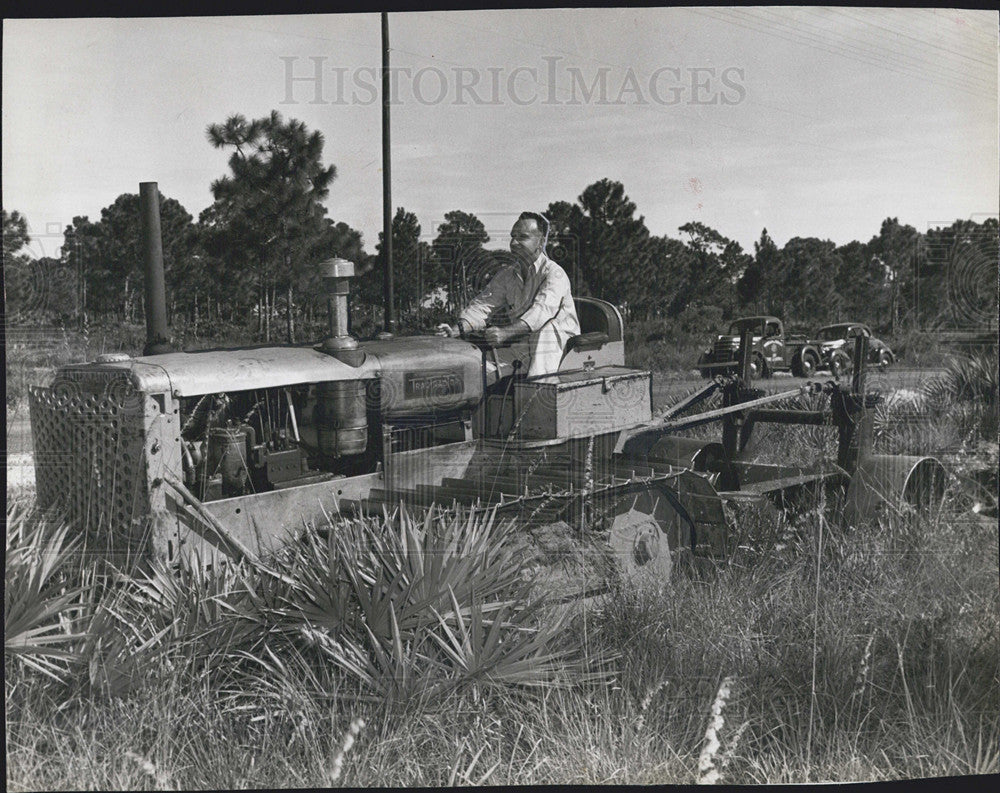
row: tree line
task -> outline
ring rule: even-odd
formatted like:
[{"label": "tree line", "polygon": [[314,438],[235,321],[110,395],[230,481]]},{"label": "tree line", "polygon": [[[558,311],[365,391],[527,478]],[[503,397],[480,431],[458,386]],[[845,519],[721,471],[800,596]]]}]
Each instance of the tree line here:
[{"label": "tree line", "polygon": [[[793,237],[780,249],[764,228],[751,253],[708,225],[692,220],[678,228],[678,237],[652,235],[621,183],[604,178],[584,188],[575,201],[552,201],[544,210],[551,223],[547,254],[565,268],[576,294],[599,297],[617,304],[630,320],[677,321],[689,331],[707,331],[736,316],[751,313],[772,313],[804,329],[839,320],[863,321],[889,336],[909,328],[957,328],[996,314],[997,220],[959,220],[948,227],[921,231],[887,217],[871,240],[837,245],[827,239]],[[382,309],[383,234],[372,253],[366,252],[360,232],[328,216],[324,202],[337,175],[336,166],[323,164],[323,134],[273,112],[266,118],[248,120],[239,114],[206,128],[207,143],[229,153],[228,172],[211,183],[213,203],[195,219],[178,201],[161,195],[160,204],[169,319],[205,336],[224,326],[249,326],[261,341],[301,340],[316,332],[326,310],[314,265],[335,255],[355,262],[358,275],[352,286],[352,321],[359,336],[379,328]],[[58,257],[29,258],[23,251],[30,241],[24,216],[3,210],[6,320],[11,324],[142,320],[142,260],[138,194],[122,194],[101,211],[100,220],[78,215],[67,228]],[[465,301],[506,260],[487,246],[492,241],[483,222],[469,211],[449,211],[430,242],[413,212],[398,207],[392,222],[395,300],[403,331],[424,328]],[[506,233],[494,246],[506,249]]]}]

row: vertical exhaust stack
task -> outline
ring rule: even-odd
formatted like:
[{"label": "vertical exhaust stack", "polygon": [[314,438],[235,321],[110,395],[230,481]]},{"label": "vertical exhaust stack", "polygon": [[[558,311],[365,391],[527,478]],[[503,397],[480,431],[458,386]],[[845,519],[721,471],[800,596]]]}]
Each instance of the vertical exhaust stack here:
[{"label": "vertical exhaust stack", "polygon": [[322,262],[319,266],[327,296],[328,316],[328,336],[319,344],[319,349],[352,366],[359,366],[365,359],[365,353],[358,348],[358,342],[349,333],[349,310],[348,306],[349,280],[355,273],[353,262],[339,258],[333,258]]},{"label": "vertical exhaust stack", "polygon": [[383,177],[383,228],[382,251],[384,260],[383,283],[384,317],[384,328],[378,337],[387,338],[396,332],[396,323],[394,307],[392,224],[391,173],[390,114],[391,91],[390,86],[390,55],[388,21],[387,12],[381,12],[382,60],[382,155]]},{"label": "vertical exhaust stack", "polygon": [[140,186],[140,213],[144,263],[146,339],[143,355],[157,355],[173,351],[169,338],[166,317],[166,303],[158,187],[156,182],[142,182]]}]

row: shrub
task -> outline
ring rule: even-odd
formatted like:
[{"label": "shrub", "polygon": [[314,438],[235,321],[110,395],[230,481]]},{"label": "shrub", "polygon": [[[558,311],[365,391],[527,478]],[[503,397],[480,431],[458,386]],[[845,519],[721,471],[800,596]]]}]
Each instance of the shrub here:
[{"label": "shrub", "polygon": [[589,677],[579,659],[579,646],[568,640],[564,618],[549,614],[544,598],[535,595],[523,577],[513,524],[495,522],[491,515],[434,509],[418,520],[404,510],[392,515],[331,521],[327,526],[307,529],[300,542],[287,546],[265,567],[243,563],[209,571],[196,568],[177,571],[155,562],[145,573],[120,585],[100,609],[99,640],[89,644],[90,684],[117,695],[126,694],[142,681],[142,668],[162,666],[207,680],[237,707],[247,702],[282,703],[293,691],[306,700],[329,703],[343,697],[404,705],[415,700],[441,702],[451,695],[511,687],[561,686]]}]

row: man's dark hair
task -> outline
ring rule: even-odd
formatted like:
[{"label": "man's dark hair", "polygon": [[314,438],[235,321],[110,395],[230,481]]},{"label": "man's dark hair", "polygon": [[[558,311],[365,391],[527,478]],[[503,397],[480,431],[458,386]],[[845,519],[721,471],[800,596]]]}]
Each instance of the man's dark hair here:
[{"label": "man's dark hair", "polygon": [[550,224],[548,219],[543,215],[539,213],[528,211],[524,211],[518,216],[518,221],[529,219],[534,220],[537,224],[543,236],[543,244],[547,244],[547,240]]}]

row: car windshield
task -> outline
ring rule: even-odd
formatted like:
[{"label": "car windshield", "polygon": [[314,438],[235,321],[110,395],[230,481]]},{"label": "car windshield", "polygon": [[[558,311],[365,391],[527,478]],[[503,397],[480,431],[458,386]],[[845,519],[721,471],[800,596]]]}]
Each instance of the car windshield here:
[{"label": "car windshield", "polygon": [[818,339],[824,341],[830,341],[847,338],[849,330],[851,326],[847,325],[834,325],[821,328],[817,333]]},{"label": "car windshield", "polygon": [[759,318],[746,318],[733,322],[730,326],[729,331],[729,335],[739,335],[744,328],[750,328],[754,335],[758,336],[762,335],[764,321]]}]

